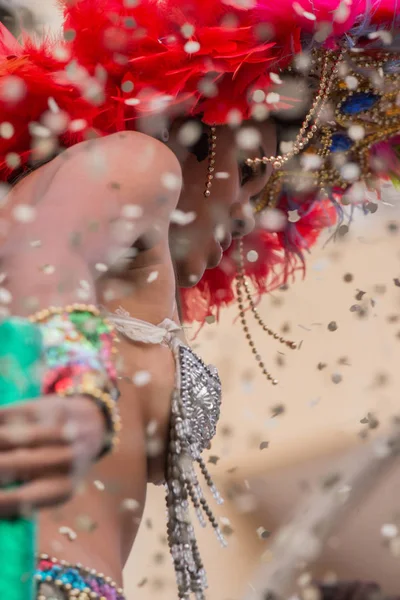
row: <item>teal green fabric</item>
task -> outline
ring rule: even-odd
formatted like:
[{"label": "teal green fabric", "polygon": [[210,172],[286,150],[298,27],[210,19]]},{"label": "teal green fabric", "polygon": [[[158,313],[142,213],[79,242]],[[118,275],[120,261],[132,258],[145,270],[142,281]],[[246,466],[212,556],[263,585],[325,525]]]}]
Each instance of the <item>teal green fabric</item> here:
[{"label": "teal green fabric", "polygon": [[[40,395],[40,368],[42,352],[42,341],[39,327],[23,319],[12,318],[0,321],[0,407],[10,405],[25,400],[31,400]],[[12,519],[0,519],[0,588],[2,596],[8,600],[33,600],[35,595],[34,586],[34,577],[36,546],[36,520],[32,518],[16,518]]]}]

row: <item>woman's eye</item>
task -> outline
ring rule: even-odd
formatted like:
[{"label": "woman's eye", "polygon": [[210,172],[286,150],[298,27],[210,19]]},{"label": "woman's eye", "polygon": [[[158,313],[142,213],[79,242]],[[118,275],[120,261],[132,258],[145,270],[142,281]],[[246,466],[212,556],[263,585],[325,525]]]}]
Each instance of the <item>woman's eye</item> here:
[{"label": "woman's eye", "polygon": [[241,163],[239,166],[240,174],[240,185],[243,186],[245,185],[255,178],[256,174],[254,169],[250,166],[245,163]]},{"label": "woman's eye", "polygon": [[255,195],[251,196],[250,199],[250,203],[254,205],[256,205],[262,197],[264,192],[265,187],[261,190]]}]

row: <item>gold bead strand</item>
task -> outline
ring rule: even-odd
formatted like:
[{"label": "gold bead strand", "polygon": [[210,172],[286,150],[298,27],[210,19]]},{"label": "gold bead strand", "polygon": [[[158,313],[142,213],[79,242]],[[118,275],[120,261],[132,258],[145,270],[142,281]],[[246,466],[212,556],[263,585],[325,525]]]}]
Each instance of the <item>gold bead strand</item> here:
[{"label": "gold bead strand", "polygon": [[238,271],[236,287],[241,323],[247,340],[263,373],[275,386],[279,382],[272,377],[266,369],[261,357],[257,351],[252,337],[250,333],[245,312],[244,303],[245,298],[249,304],[250,309],[255,319],[267,334],[294,351],[298,347],[297,343],[287,339],[275,332],[266,325],[260,316],[253,300],[248,282],[246,280],[244,264],[244,256],[243,241],[239,239],[239,245]]},{"label": "gold bead strand", "polygon": [[236,288],[240,319],[244,333],[252,352],[255,356],[258,365],[266,379],[274,385],[278,385],[278,380],[273,377],[266,368],[258,352],[251,334],[250,335],[248,324],[244,307],[244,300],[242,292],[242,283],[245,275],[238,273],[236,281]]},{"label": "gold bead strand", "polygon": [[206,198],[210,198],[211,192],[212,182],[214,178],[215,163],[216,149],[216,140],[217,142],[216,127],[212,125],[210,129],[209,144],[208,164],[207,173],[207,177],[205,187],[204,195]]},{"label": "gold bead strand", "polygon": [[[256,166],[262,163],[267,164],[272,163],[275,170],[280,168],[303,149],[311,141],[318,130],[318,126],[322,115],[323,110],[329,98],[330,93],[338,72],[339,65],[344,55],[344,51],[341,52],[336,62],[332,66],[330,61],[331,53],[329,50],[326,55],[321,74],[321,85],[311,107],[293,144],[292,150],[287,153],[282,155],[251,159],[247,159],[246,162],[249,166]],[[331,73],[328,77],[328,72],[331,65]],[[315,115],[314,123],[311,121]]]},{"label": "gold bead strand", "polygon": [[245,291],[245,295],[250,307],[250,309],[254,317],[263,329],[266,332],[276,340],[285,345],[291,349],[297,349],[298,346],[296,342],[287,339],[281,336],[268,327],[260,316],[257,309],[255,304],[252,298],[250,287],[247,281],[245,276],[244,257],[244,253],[243,240],[239,240],[239,251],[240,269],[242,276],[242,286]]},{"label": "gold bead strand", "polygon": [[270,329],[264,322],[260,316],[253,300],[252,299],[250,289],[248,283],[244,278],[243,282],[243,286],[246,292],[246,296],[249,303],[250,309],[256,320],[260,325],[266,333],[274,339],[285,345],[289,348],[294,350],[298,347],[296,342],[286,339],[282,336]]},{"label": "gold bead strand", "polygon": [[244,299],[242,290],[245,282],[245,276],[243,254],[243,243],[240,239],[239,244],[238,273],[236,279],[236,288],[240,319],[245,336],[257,363],[262,373],[266,378],[269,381],[274,385],[278,385],[278,380],[274,378],[266,368],[264,363],[256,347],[252,336],[249,330],[244,303]]}]

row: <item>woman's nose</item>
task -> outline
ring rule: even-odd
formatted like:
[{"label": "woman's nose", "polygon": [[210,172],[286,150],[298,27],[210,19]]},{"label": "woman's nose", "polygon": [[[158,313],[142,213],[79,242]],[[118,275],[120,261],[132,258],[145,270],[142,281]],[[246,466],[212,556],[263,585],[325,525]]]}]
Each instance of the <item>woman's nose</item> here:
[{"label": "woman's nose", "polygon": [[230,214],[232,222],[232,237],[239,238],[247,235],[254,229],[255,225],[255,220],[252,208],[250,204],[248,203],[243,204],[239,203],[234,203],[231,208]]}]

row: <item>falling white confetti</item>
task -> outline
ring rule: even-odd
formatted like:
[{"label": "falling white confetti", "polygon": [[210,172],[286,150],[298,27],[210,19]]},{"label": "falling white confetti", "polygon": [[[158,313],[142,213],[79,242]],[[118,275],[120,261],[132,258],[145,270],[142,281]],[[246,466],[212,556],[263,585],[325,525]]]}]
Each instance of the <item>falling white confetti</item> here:
[{"label": "falling white confetti", "polygon": [[0,287],[0,303],[5,304],[10,304],[12,301],[12,295],[10,291],[3,287]]},{"label": "falling white confetti", "polygon": [[293,141],[282,141],[280,144],[280,150],[282,154],[285,154],[293,150],[294,145]]},{"label": "falling white confetti", "polygon": [[161,176],[161,182],[165,188],[172,191],[179,190],[181,185],[181,181],[180,177],[179,177],[173,173],[170,173],[166,172],[168,173],[163,173]]},{"label": "falling white confetti", "polygon": [[11,123],[7,122],[4,122],[0,124],[0,136],[4,139],[11,139],[14,135],[15,132],[14,127]]},{"label": "falling white confetti", "polygon": [[99,491],[103,491],[105,490],[105,486],[103,482],[99,480],[94,480],[94,485]]},{"label": "falling white confetti", "polygon": [[182,35],[187,39],[193,36],[195,31],[195,29],[193,25],[189,23],[184,23],[186,24],[182,25],[181,30]]},{"label": "falling white confetti", "polygon": [[395,524],[383,524],[381,528],[381,533],[383,537],[390,538],[395,538],[398,534],[399,533],[398,528]]},{"label": "falling white confetti", "polygon": [[359,83],[358,79],[354,76],[350,75],[345,78],[345,82],[348,89],[354,91],[352,90],[356,90],[358,87]]},{"label": "falling white confetti", "polygon": [[177,137],[179,143],[186,147],[193,146],[200,138],[202,134],[202,128],[199,122],[192,120],[182,125],[179,130]]},{"label": "falling white confetti", "polygon": [[153,419],[148,424],[146,428],[146,432],[147,436],[151,437],[154,436],[158,428],[158,423],[157,421]]},{"label": "falling white confetti", "polygon": [[236,109],[232,109],[228,112],[227,119],[227,123],[233,127],[238,126],[242,123],[243,120],[243,116],[240,110]]},{"label": "falling white confetti", "polygon": [[253,101],[257,103],[260,103],[265,101],[266,96],[264,91],[260,89],[253,91]]},{"label": "falling white confetti", "polygon": [[14,76],[11,75],[4,77],[4,83],[1,89],[0,96],[3,101],[12,103],[22,100],[25,95],[26,91],[26,85],[21,77]]},{"label": "falling white confetti", "polygon": [[159,272],[157,271],[152,271],[147,278],[147,282],[150,283],[151,283],[157,280],[159,275]]},{"label": "falling white confetti", "polygon": [[226,228],[223,226],[225,225],[218,225],[215,230],[214,235],[215,239],[219,242],[220,242],[225,238],[226,232]]},{"label": "falling white confetti", "polygon": [[261,212],[258,222],[261,228],[265,229],[267,231],[276,232],[283,231],[287,224],[287,216],[282,210],[274,208],[268,208]]},{"label": "falling white confetti", "polygon": [[5,158],[7,166],[12,169],[18,168],[19,167],[21,163],[21,159],[19,155],[15,152],[11,152],[7,154]]},{"label": "falling white confetti", "polygon": [[69,130],[72,132],[79,132],[84,130],[87,126],[88,125],[86,120],[82,119],[75,119],[70,122],[69,126]]},{"label": "falling white confetti", "polygon": [[140,503],[135,499],[131,498],[127,498],[123,500],[121,504],[121,508],[124,510],[135,511],[140,507]]},{"label": "falling white confetti", "polygon": [[354,181],[358,179],[360,175],[360,167],[355,163],[348,162],[341,169],[341,174],[343,178],[347,181]]},{"label": "falling white confetti", "polygon": [[230,178],[230,174],[228,172],[220,171],[215,173],[215,179],[226,180]]},{"label": "falling white confetti", "polygon": [[121,216],[126,219],[136,219],[142,217],[143,213],[143,209],[141,206],[133,204],[127,204],[122,207],[121,214]]},{"label": "falling white confetti", "polygon": [[54,97],[49,97],[48,100],[48,106],[51,112],[56,114],[60,112],[60,109]]},{"label": "falling white confetti", "polygon": [[104,273],[108,271],[108,266],[106,264],[102,263],[96,263],[95,268],[98,272],[100,272]]},{"label": "falling white confetti", "polygon": [[338,23],[343,23],[349,18],[350,12],[350,8],[348,4],[348,0],[342,0],[342,2],[340,3],[338,8],[334,11],[333,16],[333,20],[337,22]]},{"label": "falling white confetti", "polygon": [[50,264],[46,264],[42,266],[40,270],[45,274],[48,275],[53,275],[55,272],[55,266]]},{"label": "falling white confetti", "polygon": [[365,136],[365,128],[361,125],[353,125],[349,127],[348,132],[349,137],[353,140],[356,141],[362,140]]},{"label": "falling white confetti", "polygon": [[312,171],[316,170],[320,168],[323,162],[323,158],[314,153],[309,152],[305,153],[301,156],[301,164],[304,170],[308,171]]},{"label": "falling white confetti", "polygon": [[48,127],[46,127],[43,125],[36,123],[33,122],[29,124],[29,130],[31,135],[40,138],[47,138],[51,136],[51,132]]},{"label": "falling white confetti", "polygon": [[59,529],[59,533],[67,537],[70,541],[74,541],[77,537],[77,533],[71,528],[66,526],[61,526]]},{"label": "falling white confetti", "polygon": [[391,32],[383,29],[378,31],[369,33],[368,35],[369,39],[378,39],[380,38],[384,45],[391,45],[393,41],[393,36]]},{"label": "falling white confetti", "polygon": [[292,6],[294,11],[299,15],[306,18],[310,20],[316,20],[316,16],[312,14],[307,11],[297,2],[293,2]]},{"label": "falling white confetti", "polygon": [[288,221],[292,223],[294,223],[298,222],[301,218],[299,214],[297,209],[293,210],[289,210],[288,213]]},{"label": "falling white confetti", "polygon": [[249,262],[252,263],[256,262],[258,259],[258,253],[254,250],[250,250],[247,254],[247,256],[246,257]]},{"label": "falling white confetti", "polygon": [[283,82],[279,75],[279,74],[273,72],[271,73],[270,74],[270,78],[272,82],[278,85],[282,84]]},{"label": "falling white confetti", "polygon": [[144,370],[140,370],[135,373],[132,379],[133,383],[138,387],[142,387],[148,384],[151,380],[151,376],[149,372],[149,371]]},{"label": "falling white confetti", "polygon": [[188,212],[186,213],[180,210],[176,209],[171,214],[171,218],[170,216],[171,223],[178,224],[176,225],[184,226],[189,224],[193,222],[196,218],[196,214],[194,211]]},{"label": "falling white confetti", "polygon": [[199,52],[200,48],[200,43],[194,40],[192,40],[187,42],[186,42],[184,46],[184,51],[189,54],[193,54]]},{"label": "falling white confetti", "polygon": [[259,146],[261,142],[261,134],[257,128],[253,127],[242,127],[238,132],[236,136],[238,146],[244,150],[253,150]]},{"label": "falling white confetti", "polygon": [[271,92],[267,94],[266,98],[266,102],[269,104],[275,104],[279,103],[280,99],[280,95],[278,93],[274,92]]}]

